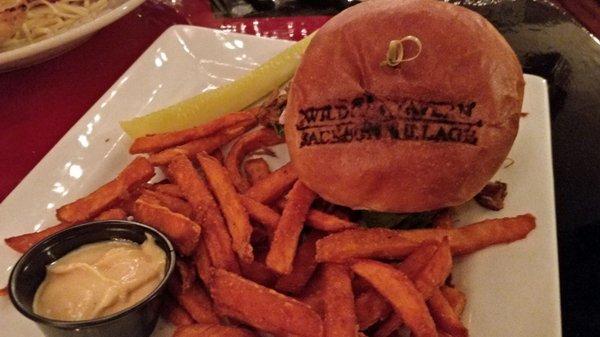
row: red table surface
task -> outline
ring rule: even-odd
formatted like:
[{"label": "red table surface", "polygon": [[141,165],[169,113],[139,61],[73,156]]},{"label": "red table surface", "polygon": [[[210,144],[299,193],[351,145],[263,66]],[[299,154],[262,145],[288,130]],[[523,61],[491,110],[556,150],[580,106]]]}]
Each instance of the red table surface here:
[{"label": "red table surface", "polygon": [[[4,199],[72,126],[142,53],[168,27],[175,24],[189,24],[287,39],[297,39],[321,26],[329,18],[324,16],[311,16],[235,19],[219,19],[214,17],[210,9],[209,0],[183,0],[176,8],[149,1],[116,22],[100,31],[81,46],[54,59],[32,67],[7,73],[0,74],[0,150],[0,200]],[[589,7],[573,6],[569,9],[597,34],[599,11],[596,3],[596,11],[590,14]],[[594,6],[594,0],[585,0],[590,6]]]}]

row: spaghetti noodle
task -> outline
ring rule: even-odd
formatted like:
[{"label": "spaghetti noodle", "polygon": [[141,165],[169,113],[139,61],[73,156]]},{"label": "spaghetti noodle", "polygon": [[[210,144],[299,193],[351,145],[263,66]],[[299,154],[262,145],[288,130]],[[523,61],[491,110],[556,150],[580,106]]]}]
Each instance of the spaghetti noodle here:
[{"label": "spaghetti noodle", "polygon": [[13,13],[22,15],[21,20],[13,20],[16,24],[13,35],[3,42],[0,42],[0,51],[11,49],[46,38],[66,30],[74,25],[88,21],[94,18],[97,14],[108,6],[108,0],[33,0],[27,2],[18,8],[12,8],[13,11],[22,11],[22,13]]}]

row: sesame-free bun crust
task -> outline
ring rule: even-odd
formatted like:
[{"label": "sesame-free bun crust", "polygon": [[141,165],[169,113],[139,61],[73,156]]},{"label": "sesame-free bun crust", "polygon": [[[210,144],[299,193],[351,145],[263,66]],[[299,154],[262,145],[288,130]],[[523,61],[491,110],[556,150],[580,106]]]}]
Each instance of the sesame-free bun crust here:
[{"label": "sesame-free bun crust", "polygon": [[[486,19],[468,9],[435,0],[372,0],[347,9],[334,17],[319,30],[309,46],[292,82],[285,115],[286,140],[292,160],[302,181],[327,201],[357,209],[396,212],[418,212],[458,205],[470,200],[490,179],[505,159],[517,134],[523,96],[524,82],[521,67],[515,54],[504,39]],[[409,35],[417,37],[422,43],[422,50],[416,59],[394,68],[382,65],[390,40],[397,40]],[[404,44],[407,57],[416,54],[417,46],[410,42]]]}]

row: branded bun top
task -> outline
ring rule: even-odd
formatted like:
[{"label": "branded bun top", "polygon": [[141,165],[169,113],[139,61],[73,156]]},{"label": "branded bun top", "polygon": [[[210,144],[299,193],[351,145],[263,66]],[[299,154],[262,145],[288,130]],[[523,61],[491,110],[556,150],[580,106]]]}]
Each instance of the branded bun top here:
[{"label": "branded bun top", "polygon": [[291,158],[302,181],[327,201],[357,209],[396,212],[419,212],[457,205],[469,200],[486,184],[504,161],[517,134],[523,96],[524,80],[518,59],[508,44],[489,22],[479,15],[465,8],[435,0],[372,0],[347,9],[331,19],[317,32],[307,50],[292,82],[285,115],[285,135]]}]

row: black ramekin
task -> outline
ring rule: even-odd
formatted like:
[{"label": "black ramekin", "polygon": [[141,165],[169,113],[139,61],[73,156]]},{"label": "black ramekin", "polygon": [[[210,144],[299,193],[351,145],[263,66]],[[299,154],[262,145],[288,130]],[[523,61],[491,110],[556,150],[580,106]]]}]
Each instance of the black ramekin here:
[{"label": "black ramekin", "polygon": [[[30,319],[36,322],[45,335],[49,337],[68,337],[72,336],[83,337],[117,336],[138,337],[148,337],[154,329],[158,318],[161,301],[161,295],[175,266],[175,253],[172,245],[165,236],[151,227],[136,222],[115,220],[113,221],[99,221],[83,224],[67,229],[45,239],[27,251],[14,266],[9,279],[9,293],[11,301],[17,310]],[[154,238],[157,245],[165,251],[167,260],[165,273],[165,277],[154,291],[141,301],[133,306],[120,312],[93,320],[77,321],[61,321],[51,319],[35,314],[32,307],[35,293],[37,289],[46,276],[46,266],[79,247],[86,244],[115,239],[126,239],[137,243],[141,243],[146,240],[145,233],[149,234]]]}]

